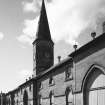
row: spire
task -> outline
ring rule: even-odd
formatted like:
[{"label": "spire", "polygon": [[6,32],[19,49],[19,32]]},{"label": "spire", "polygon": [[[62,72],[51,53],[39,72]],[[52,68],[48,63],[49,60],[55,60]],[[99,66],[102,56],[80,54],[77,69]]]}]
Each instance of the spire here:
[{"label": "spire", "polygon": [[44,0],[42,1],[42,5],[40,15],[39,21],[38,28],[36,36],[36,39],[51,40],[51,36],[49,27],[47,15],[45,5]]}]

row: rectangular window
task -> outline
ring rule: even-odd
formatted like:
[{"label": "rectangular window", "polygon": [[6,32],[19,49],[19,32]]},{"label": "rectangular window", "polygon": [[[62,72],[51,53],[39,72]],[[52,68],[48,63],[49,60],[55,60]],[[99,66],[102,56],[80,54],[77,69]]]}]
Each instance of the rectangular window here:
[{"label": "rectangular window", "polygon": [[22,94],[22,88],[20,88],[19,93]]}]

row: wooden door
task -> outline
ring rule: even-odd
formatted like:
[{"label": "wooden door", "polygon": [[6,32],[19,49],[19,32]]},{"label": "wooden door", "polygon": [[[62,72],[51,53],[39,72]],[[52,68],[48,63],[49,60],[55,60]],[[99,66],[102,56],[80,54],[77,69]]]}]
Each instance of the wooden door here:
[{"label": "wooden door", "polygon": [[88,97],[88,103],[87,101],[88,104],[86,105],[105,105],[105,75],[104,74],[100,74],[97,78],[96,77],[92,84],[90,88],[88,90],[88,95],[87,93]]}]

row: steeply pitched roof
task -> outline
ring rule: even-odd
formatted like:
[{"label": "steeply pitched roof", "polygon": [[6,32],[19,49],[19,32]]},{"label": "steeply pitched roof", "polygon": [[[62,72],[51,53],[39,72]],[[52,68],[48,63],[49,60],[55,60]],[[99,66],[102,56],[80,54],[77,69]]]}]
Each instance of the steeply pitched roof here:
[{"label": "steeply pitched roof", "polygon": [[51,37],[50,31],[49,27],[47,15],[45,5],[44,0],[42,1],[42,5],[40,15],[38,26],[38,29],[36,35],[36,39],[33,43],[37,40],[51,40],[52,42]]}]

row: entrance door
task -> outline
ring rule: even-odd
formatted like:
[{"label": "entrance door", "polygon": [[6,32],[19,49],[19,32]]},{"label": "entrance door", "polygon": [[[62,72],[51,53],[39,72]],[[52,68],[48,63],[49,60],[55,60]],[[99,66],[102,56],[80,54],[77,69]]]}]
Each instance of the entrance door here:
[{"label": "entrance door", "polygon": [[101,89],[97,90],[91,91],[89,93],[89,105],[105,105],[105,89]]},{"label": "entrance door", "polygon": [[92,71],[91,75],[88,76],[90,77],[88,77],[85,89],[85,95],[86,93],[85,97],[85,101],[84,105],[105,105],[105,73],[104,75],[101,71],[97,70],[93,72]]}]

